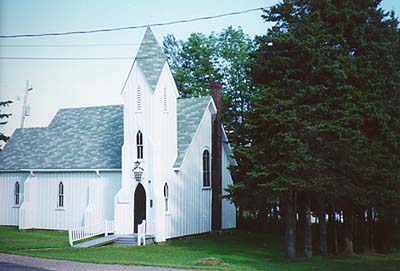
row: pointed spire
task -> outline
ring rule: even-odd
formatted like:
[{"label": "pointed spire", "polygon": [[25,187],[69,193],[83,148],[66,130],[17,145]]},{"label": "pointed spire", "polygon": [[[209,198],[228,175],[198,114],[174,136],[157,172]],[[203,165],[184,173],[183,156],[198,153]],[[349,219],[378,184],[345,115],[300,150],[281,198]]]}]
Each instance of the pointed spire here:
[{"label": "pointed spire", "polygon": [[144,37],[138,51],[135,61],[137,61],[140,66],[150,85],[154,92],[156,86],[163,67],[166,60],[166,57],[161,47],[155,37],[150,27],[147,27]]}]

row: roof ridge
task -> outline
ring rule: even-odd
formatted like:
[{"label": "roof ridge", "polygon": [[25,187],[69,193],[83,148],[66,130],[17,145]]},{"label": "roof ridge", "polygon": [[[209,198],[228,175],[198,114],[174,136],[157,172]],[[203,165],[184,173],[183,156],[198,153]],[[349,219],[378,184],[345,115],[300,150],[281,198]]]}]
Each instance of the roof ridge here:
[{"label": "roof ridge", "polygon": [[183,100],[196,99],[205,98],[209,98],[213,97],[211,95],[207,95],[207,96],[191,97],[178,97],[178,100]]},{"label": "roof ridge", "polygon": [[59,108],[57,111],[57,112],[61,110],[70,110],[77,109],[94,108],[108,107],[115,106],[123,106],[123,104],[112,104],[110,105],[99,105],[87,106],[71,107]]},{"label": "roof ridge", "polygon": [[15,131],[20,130],[36,129],[42,129],[49,128],[47,126],[43,126],[41,127],[30,127],[16,128]]}]

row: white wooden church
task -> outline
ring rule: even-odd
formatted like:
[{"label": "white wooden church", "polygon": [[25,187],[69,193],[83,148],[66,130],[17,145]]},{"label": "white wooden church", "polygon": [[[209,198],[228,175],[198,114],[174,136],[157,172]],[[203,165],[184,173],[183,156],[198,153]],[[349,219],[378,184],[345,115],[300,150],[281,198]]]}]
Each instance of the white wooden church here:
[{"label": "white wooden church", "polygon": [[148,27],[122,92],[123,105],[100,106],[60,109],[47,127],[17,129],[0,154],[0,225],[15,225],[22,229],[42,229],[69,230],[82,227],[88,228],[108,222],[114,233],[122,235],[136,233],[139,225],[146,221],[146,233],[151,233],[158,243],[170,238],[236,227],[235,206],[221,196],[232,180],[228,167],[235,163],[221,121],[221,84],[210,83],[211,96],[185,99],[179,98],[179,93],[162,49]]}]

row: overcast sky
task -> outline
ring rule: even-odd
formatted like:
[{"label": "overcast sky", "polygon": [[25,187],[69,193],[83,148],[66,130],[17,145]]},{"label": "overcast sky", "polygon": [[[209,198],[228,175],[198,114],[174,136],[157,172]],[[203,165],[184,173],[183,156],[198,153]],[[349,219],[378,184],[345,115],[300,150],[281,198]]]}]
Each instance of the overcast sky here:
[{"label": "overcast sky", "polygon": [[[26,119],[25,127],[34,127],[47,126],[59,108],[117,104],[122,103],[120,93],[145,29],[82,35],[9,39],[0,39],[0,57],[125,57],[131,59],[115,60],[81,60],[77,61],[31,60],[8,60],[0,59],[0,100],[11,100],[16,101],[6,110],[13,114],[6,126],[0,127],[1,131],[9,135],[20,125],[22,106],[22,99],[17,100],[17,96],[23,96],[27,79],[34,88],[29,97],[29,104],[31,108],[31,115]],[[185,1],[177,0],[159,1],[151,0],[109,1],[89,0],[59,1],[43,0],[29,1],[0,0],[0,35],[23,34],[86,30],[148,24],[200,17],[269,6],[278,2],[277,0],[219,0]],[[270,25],[263,22],[260,11],[240,15],[196,22],[159,27],[154,27],[153,31],[161,44],[164,35],[172,34],[179,39],[186,39],[192,31],[207,34],[213,32],[219,32],[231,25],[235,27],[241,26],[245,32],[252,36],[264,34]],[[396,15],[400,13],[400,0],[383,0],[384,10],[395,10]],[[117,46],[74,46],[89,44],[120,44]],[[63,45],[59,47],[43,47],[50,44]],[[34,44],[37,47],[21,47]]]}]

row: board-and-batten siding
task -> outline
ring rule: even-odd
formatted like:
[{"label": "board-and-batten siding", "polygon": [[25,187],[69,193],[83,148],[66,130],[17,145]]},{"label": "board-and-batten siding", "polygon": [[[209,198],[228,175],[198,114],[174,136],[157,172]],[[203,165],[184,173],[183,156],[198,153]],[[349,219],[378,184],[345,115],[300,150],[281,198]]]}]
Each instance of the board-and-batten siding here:
[{"label": "board-and-batten siding", "polygon": [[[229,200],[224,198],[223,200],[222,198],[222,229],[228,229],[235,228],[236,226],[236,208],[234,204],[229,201]],[[233,181],[230,172],[228,168],[230,166],[229,161],[228,153],[225,150],[225,148],[221,148],[223,149],[222,154],[222,194],[225,195],[228,193],[225,190],[228,186],[229,185],[233,183]]]},{"label": "board-and-batten siding", "polygon": [[[173,164],[177,156],[177,121],[176,117],[177,97],[177,91],[168,66],[165,62],[158,83],[154,90],[149,86],[139,65],[135,64],[123,93],[124,105],[124,144],[122,150],[122,188],[115,199],[116,227],[117,232],[123,234],[133,233],[134,207],[133,197],[136,186],[132,171],[134,164],[137,159],[136,135],[139,129],[143,136],[143,158],[140,165],[144,170],[141,182],[146,192],[146,219],[155,223],[156,241],[165,241],[164,232],[164,206],[163,187],[166,182],[170,185]],[[137,107],[138,92],[140,86],[141,111]],[[150,200],[153,200],[153,207],[150,207]],[[163,104],[166,97],[166,105]]]},{"label": "board-and-batten siding", "polygon": [[171,238],[181,236],[201,233],[211,231],[211,188],[203,188],[202,171],[202,152],[207,148],[211,152],[211,115],[208,109],[204,115],[202,120],[189,148],[179,171],[175,172],[169,186],[169,199],[170,211],[165,214],[166,218],[166,238]]},{"label": "board-and-batten siding", "polygon": [[[20,228],[33,228],[44,229],[67,230],[71,228],[79,227],[95,221],[101,221],[105,219],[113,219],[113,208],[108,207],[113,205],[114,196],[120,187],[120,173],[100,173],[100,177],[95,173],[88,172],[86,173],[34,173],[35,177],[29,176],[26,183],[26,199],[20,209]],[[58,196],[58,186],[61,181],[64,186],[64,207],[57,206]]]},{"label": "board-and-batten siding", "polygon": [[[0,173],[0,225],[11,225],[16,226],[19,222],[19,210],[21,205],[24,200],[24,183],[26,178],[28,174],[24,173]],[[19,198],[20,202],[19,206],[15,206],[15,184],[18,180],[19,184],[20,194]]]}]

